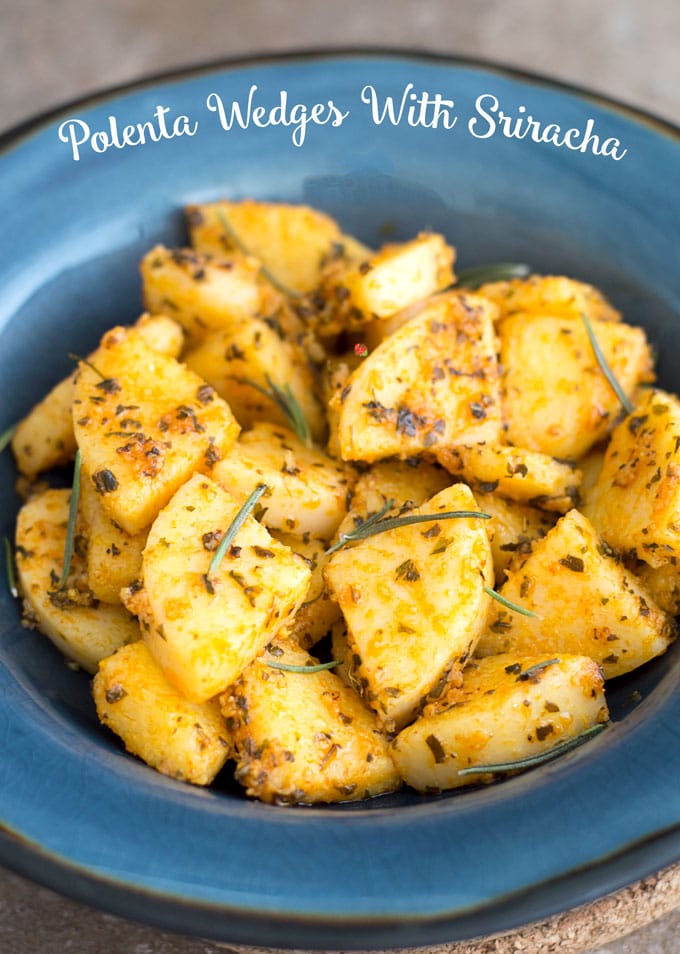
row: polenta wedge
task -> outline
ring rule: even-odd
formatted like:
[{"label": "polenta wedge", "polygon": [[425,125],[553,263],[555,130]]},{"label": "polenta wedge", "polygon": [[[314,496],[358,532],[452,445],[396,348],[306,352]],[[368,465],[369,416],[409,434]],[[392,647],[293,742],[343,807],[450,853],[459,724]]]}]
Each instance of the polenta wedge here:
[{"label": "polenta wedge", "polygon": [[225,722],[216,701],[190,702],[169,684],[144,642],[138,641],[124,647],[100,662],[93,684],[93,696],[100,721],[120,737],[129,751],[163,774],[198,785],[209,785],[226,762],[232,750]]},{"label": "polenta wedge", "polygon": [[482,519],[473,517],[436,521],[438,511],[479,511],[469,487],[457,483],[432,498],[410,514],[432,514],[431,522],[403,526],[383,532],[336,552],[325,570],[330,589],[341,608],[348,627],[348,637],[365,698],[389,732],[402,727],[416,715],[432,691],[449,681],[457,681],[486,624],[491,601],[484,588],[493,584],[493,570],[490,547]]},{"label": "polenta wedge", "polygon": [[621,315],[607,300],[602,293],[591,285],[565,276],[533,274],[524,279],[520,278],[483,284],[476,290],[497,305],[500,319],[519,313],[560,317],[579,318],[583,313],[592,321],[621,321]]},{"label": "polenta wedge", "polygon": [[[513,444],[554,457],[572,460],[582,456],[613,429],[620,410],[619,398],[604,375],[590,343],[586,326],[580,317],[568,318],[519,313],[499,323],[500,359],[503,369],[502,388],[507,440]],[[644,331],[620,322],[598,320],[592,322],[592,329],[605,360],[626,396],[631,399],[639,383],[652,381],[652,358]]]},{"label": "polenta wedge", "polygon": [[121,604],[120,591],[140,577],[142,565],[142,554],[147,535],[146,529],[134,535],[127,534],[106,512],[89,474],[83,469],[80,490],[79,510],[83,521],[83,528],[86,541],[86,571],[88,584],[94,596],[105,603]]},{"label": "polenta wedge", "polygon": [[[76,371],[60,382],[29,413],[18,425],[12,441],[12,447],[19,471],[31,479],[45,470],[65,464],[73,458],[77,449],[71,411],[73,402]],[[144,314],[136,323],[131,333],[136,335],[154,351],[178,358],[183,342],[182,330],[179,325],[167,316]]]},{"label": "polenta wedge", "polygon": [[227,404],[199,377],[175,360],[150,350],[137,336],[117,327],[105,335],[90,365],[81,364],[75,386],[73,404],[74,429],[85,467],[107,513],[129,534],[133,535],[148,527],[175,491],[196,470],[208,471],[232,446],[239,432],[239,427]]},{"label": "polenta wedge", "polygon": [[436,449],[434,455],[437,461],[452,474],[465,480],[475,492],[490,493],[537,508],[564,513],[580,502],[581,473],[574,462],[559,460],[538,452],[503,444],[481,443],[475,445]]},{"label": "polenta wedge", "polygon": [[[425,715],[399,734],[392,746],[393,756],[404,781],[419,791],[432,792],[493,781],[498,775],[482,769],[484,765],[513,763],[543,753],[609,719],[604,695],[602,674],[597,664],[588,657],[562,654],[558,656],[504,654],[471,662],[464,671],[463,683],[449,709],[434,715]],[[458,773],[478,766],[481,771],[463,775]]]},{"label": "polenta wedge", "polygon": [[31,498],[19,511],[16,532],[16,563],[20,592],[24,600],[24,618],[26,625],[37,628],[48,637],[63,654],[89,672],[96,671],[98,662],[125,644],[140,639],[138,622],[122,607],[100,604],[89,588],[84,569],[84,558],[80,545],[76,545],[66,586],[59,586],[63,567],[70,494],[69,490],[49,489]]},{"label": "polenta wedge", "polygon": [[587,519],[576,510],[571,510],[543,538],[534,542],[531,552],[510,567],[507,580],[499,590],[501,595],[535,614],[529,617],[498,605],[491,614],[488,630],[476,646],[479,656],[509,651],[520,654],[534,652],[585,654],[596,660],[609,678],[628,672],[666,651],[675,635],[675,621],[658,607],[639,581],[617,561]]},{"label": "polenta wedge", "polygon": [[326,636],[342,615],[338,604],[330,595],[324,576],[325,568],[331,556],[327,552],[327,541],[307,534],[300,536],[282,532],[272,531],[273,536],[303,558],[309,567],[311,572],[309,587],[304,600],[294,615],[286,625],[286,631],[305,649],[309,649]]},{"label": "polenta wedge", "polygon": [[453,262],[456,254],[440,234],[424,233],[409,242],[389,244],[360,262],[350,263],[343,269],[332,264],[322,279],[318,296],[321,306],[316,322],[319,333],[326,334],[360,326],[375,319],[386,319],[412,304],[447,288],[453,281]]},{"label": "polenta wedge", "polygon": [[220,258],[201,254],[190,249],[171,249],[158,245],[149,251],[141,263],[144,303],[148,310],[169,313],[194,337],[200,338],[210,331],[218,330],[235,320],[261,315],[263,294],[259,262],[237,251]]},{"label": "polenta wedge", "polygon": [[175,495],[153,523],[143,554],[143,588],[134,593],[132,604],[139,613],[145,640],[168,681],[192,701],[203,703],[233,683],[305,599],[311,573],[303,558],[273,539],[253,517],[249,515],[218,567],[210,570],[213,555],[240,509],[239,502],[209,478],[195,474]]},{"label": "polenta wedge", "polygon": [[588,516],[609,545],[621,553],[631,553],[653,567],[660,567],[672,558],[680,559],[680,399],[661,390],[650,390],[613,432],[598,479],[589,498]]},{"label": "polenta wedge", "polygon": [[71,414],[74,385],[74,375],[70,375],[53,387],[43,400],[33,407],[27,416],[20,421],[12,439],[12,447],[17,465],[21,473],[32,479],[45,470],[65,464],[74,458],[77,448]]},{"label": "polenta wedge", "polygon": [[499,439],[501,431],[499,373],[492,319],[492,306],[477,296],[454,294],[440,297],[378,346],[351,375],[344,389],[332,398],[332,407],[339,412],[338,437],[341,456],[346,460],[373,461],[392,456],[404,458],[436,449]]},{"label": "polenta wedge", "polygon": [[497,585],[505,580],[505,572],[517,554],[525,554],[531,550],[532,541],[545,536],[555,523],[556,515],[503,497],[495,493],[484,493],[476,492],[475,497],[480,509],[490,514],[491,518],[485,525],[491,545]]},{"label": "polenta wedge", "polygon": [[376,462],[360,475],[352,491],[349,511],[337,531],[338,538],[379,511],[384,511],[387,504],[392,502],[392,506],[385,516],[408,512],[450,485],[454,481],[446,471],[430,464],[419,457],[407,462],[396,460]]},{"label": "polenta wedge", "polygon": [[[347,801],[370,797],[398,789],[400,781],[389,752],[388,744],[373,714],[367,710],[357,695],[330,671],[304,671],[317,661],[290,639],[276,638],[244,672],[236,684],[221,696],[221,704],[236,750],[236,775],[251,796],[279,804]],[[286,671],[276,666],[298,667],[303,671]]]},{"label": "polenta wedge", "polygon": [[268,489],[261,500],[262,522],[270,529],[299,535],[308,534],[330,540],[347,511],[347,501],[357,476],[351,466],[333,460],[321,451],[308,447],[288,428],[262,422],[243,434],[232,450],[215,465],[212,476],[240,501],[245,500],[259,482],[266,484]]},{"label": "polenta wedge", "polygon": [[338,225],[332,218],[317,210],[305,206],[244,200],[237,202],[224,201],[188,206],[185,211],[192,245],[197,251],[219,256],[229,252],[245,250],[260,261],[279,286],[298,294],[313,292],[320,282],[323,263],[333,255],[334,247],[343,243],[343,236]]},{"label": "polenta wedge", "polygon": [[320,442],[324,439],[326,431],[325,415],[316,393],[316,380],[309,358],[298,345],[287,340],[262,320],[253,318],[230,323],[228,328],[209,334],[185,355],[186,365],[214,388],[226,400],[240,424],[247,428],[264,421],[285,425],[288,421],[273,397],[272,384],[282,388],[288,382],[295,399],[300,407],[314,439]]},{"label": "polenta wedge", "polygon": [[665,612],[677,617],[680,613],[680,567],[676,558],[672,558],[670,562],[657,567],[652,567],[641,561],[633,568],[633,573],[641,582],[644,589],[648,591],[655,603]]}]

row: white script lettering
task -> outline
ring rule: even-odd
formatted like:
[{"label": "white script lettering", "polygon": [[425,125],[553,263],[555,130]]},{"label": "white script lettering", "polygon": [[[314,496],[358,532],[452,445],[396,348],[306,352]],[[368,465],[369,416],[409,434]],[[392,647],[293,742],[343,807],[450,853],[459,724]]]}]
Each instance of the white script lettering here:
[{"label": "white script lettering", "polygon": [[350,112],[344,112],[331,100],[309,106],[299,103],[289,105],[287,90],[280,90],[279,101],[273,108],[255,104],[255,95],[258,89],[257,85],[252,84],[245,105],[235,100],[227,106],[220,95],[214,92],[210,93],[205,101],[208,110],[217,114],[222,130],[229,131],[236,125],[245,131],[252,125],[261,128],[276,126],[292,127],[291,140],[296,147],[301,147],[304,143],[309,125],[325,125],[329,123],[333,127],[340,127]]},{"label": "white script lettering", "polygon": [[515,116],[501,110],[498,98],[491,94],[481,94],[475,102],[476,115],[468,120],[468,130],[475,139],[487,139],[499,132],[505,137],[511,139],[523,139],[528,138],[537,143],[547,143],[558,148],[565,147],[570,150],[583,153],[590,152],[594,155],[610,157],[618,162],[628,153],[618,139],[613,137],[604,139],[595,131],[596,123],[593,118],[588,118],[583,129],[573,127],[563,130],[558,124],[550,123],[545,125],[526,112],[526,106],[519,105]]},{"label": "white script lettering", "polygon": [[453,111],[456,102],[452,99],[444,99],[441,93],[431,94],[425,90],[419,94],[415,92],[413,83],[408,83],[404,88],[397,106],[394,96],[386,96],[382,102],[374,86],[367,84],[361,91],[361,102],[371,107],[372,122],[378,126],[387,120],[391,125],[398,126],[404,118],[408,126],[437,129],[440,125],[446,129],[452,129],[458,120]]},{"label": "white script lettering", "polygon": [[170,121],[169,117],[170,107],[159,105],[155,109],[152,119],[132,125],[127,125],[120,129],[117,118],[110,114],[107,128],[92,131],[88,123],[80,119],[74,118],[66,120],[59,126],[58,133],[60,141],[70,145],[74,162],[81,159],[81,148],[88,143],[93,153],[102,154],[112,148],[120,149],[186,136],[194,136],[198,128],[198,122],[192,123],[187,115],[179,115]]}]

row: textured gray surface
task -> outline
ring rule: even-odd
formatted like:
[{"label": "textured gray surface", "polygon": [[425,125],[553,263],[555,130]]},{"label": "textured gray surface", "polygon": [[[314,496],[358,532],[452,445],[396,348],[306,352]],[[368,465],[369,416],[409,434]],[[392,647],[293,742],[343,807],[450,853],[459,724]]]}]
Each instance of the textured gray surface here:
[{"label": "textured gray surface", "polygon": [[680,5],[674,0],[572,0],[568,4],[553,0],[349,0],[340,5],[310,0],[249,0],[243,3],[226,0],[164,0],[163,4],[141,0],[118,0],[113,4],[85,0],[0,0],[0,129],[32,113],[91,90],[133,79],[143,74],[203,60],[260,51],[335,45],[390,45],[482,56],[584,85],[680,121],[680,58],[675,47],[680,34]]},{"label": "textured gray surface", "polygon": [[[120,0],[111,4],[94,0],[0,0],[0,130],[66,100],[147,74],[205,60],[263,51],[320,46],[377,45],[415,48],[483,57],[584,85],[680,123],[680,57],[676,51],[680,33],[680,4],[675,0],[515,0],[419,0],[347,0],[341,5],[315,0],[250,0],[246,4],[219,0]],[[0,950],[6,954],[61,954],[64,950],[90,954],[216,954],[221,948],[205,942],[177,938],[96,913],[0,870]],[[591,954],[677,954],[680,949],[680,912],[675,912],[623,939],[593,950]]]}]

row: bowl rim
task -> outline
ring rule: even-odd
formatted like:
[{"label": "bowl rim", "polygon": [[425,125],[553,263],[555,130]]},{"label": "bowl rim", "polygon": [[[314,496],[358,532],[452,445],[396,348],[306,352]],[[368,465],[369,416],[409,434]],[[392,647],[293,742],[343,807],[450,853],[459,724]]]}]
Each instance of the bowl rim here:
[{"label": "bowl rim", "polygon": [[577,95],[581,98],[604,106],[639,122],[655,127],[658,132],[680,139],[680,125],[651,111],[569,81],[551,78],[540,72],[528,70],[493,59],[454,53],[450,54],[417,47],[385,45],[320,46],[306,48],[256,52],[230,57],[220,57],[143,74],[123,83],[100,87],[37,112],[0,132],[0,153],[12,147],[39,128],[46,126],[65,113],[75,109],[94,106],[114,97],[168,81],[188,79],[212,72],[288,62],[358,58],[408,59],[427,63],[474,68]]},{"label": "bowl rim", "polygon": [[[253,913],[220,903],[183,898],[95,872],[34,842],[0,822],[0,862],[12,870],[77,901],[168,930],[243,944],[271,944],[273,933],[282,929],[289,933],[274,944],[278,947],[324,948],[337,942],[348,949],[380,949],[479,937],[480,917],[484,918],[484,936],[518,927],[604,896],[680,860],[680,820],[676,824],[633,842],[629,842],[590,865],[537,883],[535,887],[500,897],[488,904],[466,909],[462,915],[403,919],[368,915],[334,922],[328,917],[276,912],[259,912],[260,926],[253,926]],[[0,157],[69,111],[101,105],[120,96],[172,81],[182,81],[217,72],[264,66],[349,59],[380,59],[475,69],[551,90],[564,92],[587,102],[592,102],[680,143],[680,125],[650,112],[579,85],[481,57],[436,52],[418,47],[372,46],[334,46],[261,52],[209,60],[143,75],[128,82],[104,87],[48,108],[0,132]]]}]

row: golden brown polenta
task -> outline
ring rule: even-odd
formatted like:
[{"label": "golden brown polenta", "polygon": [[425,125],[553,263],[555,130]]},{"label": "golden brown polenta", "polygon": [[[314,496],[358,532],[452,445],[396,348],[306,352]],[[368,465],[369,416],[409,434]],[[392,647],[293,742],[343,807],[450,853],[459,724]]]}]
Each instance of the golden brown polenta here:
[{"label": "golden brown polenta", "polygon": [[[130,328],[112,328],[94,351],[19,422],[12,443],[26,499],[17,519],[16,562],[26,624],[39,628],[71,660],[94,674],[96,712],[132,754],[171,777],[207,786],[230,758],[246,794],[274,804],[340,802],[394,792],[403,782],[424,793],[488,782],[553,757],[595,733],[608,719],[602,679],[630,672],[664,652],[673,638],[680,597],[680,400],[646,386],[653,381],[652,344],[596,288],[561,274],[483,283],[472,293],[453,274],[456,251],[441,234],[427,232],[371,250],[325,213],[308,207],[230,198],[186,207],[191,248],[153,247],[141,262],[145,314]],[[43,489],[35,477],[75,460],[72,490]]]}]

